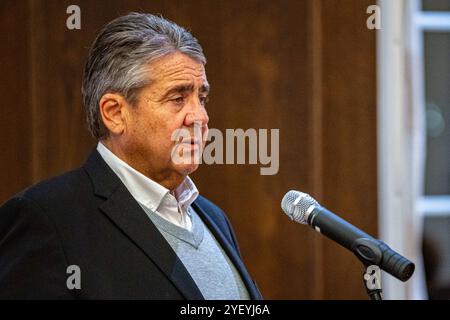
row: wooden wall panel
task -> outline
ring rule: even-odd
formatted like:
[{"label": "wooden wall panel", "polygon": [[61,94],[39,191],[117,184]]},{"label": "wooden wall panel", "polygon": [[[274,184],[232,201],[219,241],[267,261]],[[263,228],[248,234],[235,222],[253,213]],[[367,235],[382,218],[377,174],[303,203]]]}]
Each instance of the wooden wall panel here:
[{"label": "wooden wall panel", "polygon": [[[331,210],[342,215],[343,218],[376,237],[377,231],[377,166],[376,109],[376,44],[375,31],[366,28],[366,8],[373,3],[369,0],[346,1],[344,6],[341,0],[324,0],[322,7],[322,20],[323,100],[323,160],[323,204]],[[361,298],[366,296],[362,284],[362,266],[349,251],[343,249],[326,239],[323,250],[325,282],[324,298]]]},{"label": "wooden wall panel", "polygon": [[91,41],[83,30],[85,21],[83,17],[85,10],[81,9],[82,15],[82,30],[69,30],[66,26],[67,15],[66,10],[72,1],[38,0],[29,0],[28,4],[31,20],[31,46],[32,64],[31,68],[32,108],[33,115],[32,122],[32,166],[33,180],[38,181],[59,174],[67,169],[79,166],[85,158],[93,144],[84,121],[85,117],[81,101],[81,79],[86,53]]},{"label": "wooden wall panel", "polygon": [[[5,107],[10,116],[6,122],[6,135],[0,138],[0,148],[9,152],[1,154],[0,163],[3,167],[12,164],[11,172],[2,174],[2,181],[15,181],[0,188],[0,202],[29,183],[55,175],[81,164],[95,143],[86,130],[80,94],[81,76],[88,48],[100,28],[107,22],[122,14],[132,11],[159,13],[191,30],[203,46],[208,59],[207,74],[212,87],[211,100],[208,106],[211,127],[221,129],[280,129],[280,169],[276,176],[260,176],[260,165],[222,165],[202,166],[193,176],[200,192],[218,204],[228,213],[237,233],[244,259],[267,299],[365,298],[361,280],[361,268],[352,255],[304,226],[293,223],[280,211],[280,200],[290,188],[309,192],[324,204],[369,232],[376,233],[376,191],[375,34],[365,29],[365,10],[370,1],[355,0],[339,2],[332,0],[275,1],[263,0],[231,1],[147,1],[143,0],[77,1],[82,13],[82,29],[71,31],[66,28],[66,8],[74,2],[67,0],[28,0],[14,3],[13,7],[0,5],[1,24],[7,31],[17,27],[24,43],[8,44],[2,63],[13,81],[0,81],[2,91],[15,93]],[[8,17],[12,9],[26,22],[25,27]],[[20,112],[14,112],[11,102],[20,99]],[[12,61],[22,63],[18,73],[10,66]],[[25,43],[29,50],[15,55]]]},{"label": "wooden wall panel", "polygon": [[0,120],[0,204],[5,200],[31,183],[31,174],[29,166],[31,153],[30,146],[30,97],[28,76],[29,66],[29,21],[28,12],[20,2],[11,0],[0,1],[0,40],[1,45],[0,68],[2,75],[0,82],[1,111]]}]

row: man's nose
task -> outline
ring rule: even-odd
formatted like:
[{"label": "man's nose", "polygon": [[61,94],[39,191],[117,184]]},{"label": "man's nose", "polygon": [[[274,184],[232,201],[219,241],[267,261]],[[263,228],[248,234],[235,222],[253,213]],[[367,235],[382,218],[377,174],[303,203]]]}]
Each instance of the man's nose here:
[{"label": "man's nose", "polygon": [[187,126],[191,126],[195,123],[199,123],[203,126],[207,125],[209,121],[209,118],[207,112],[205,108],[201,103],[199,99],[198,98],[194,100],[196,100],[191,103],[190,109],[187,115],[186,116],[184,125]]}]

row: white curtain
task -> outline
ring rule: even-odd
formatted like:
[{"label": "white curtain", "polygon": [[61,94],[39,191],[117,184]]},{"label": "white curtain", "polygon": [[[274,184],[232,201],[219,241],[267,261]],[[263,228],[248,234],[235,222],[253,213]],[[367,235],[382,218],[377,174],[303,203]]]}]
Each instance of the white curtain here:
[{"label": "white curtain", "polygon": [[378,143],[379,181],[379,216],[380,238],[393,248],[411,260],[416,264],[416,270],[413,276],[408,282],[404,283],[388,275],[384,276],[382,282],[385,299],[427,299],[421,247],[422,231],[422,216],[418,210],[418,201],[423,192],[425,148],[425,113],[423,101],[422,48],[421,37],[414,27],[412,14],[414,7],[419,3],[415,0],[379,0],[381,11],[381,27],[377,35],[378,101]]}]

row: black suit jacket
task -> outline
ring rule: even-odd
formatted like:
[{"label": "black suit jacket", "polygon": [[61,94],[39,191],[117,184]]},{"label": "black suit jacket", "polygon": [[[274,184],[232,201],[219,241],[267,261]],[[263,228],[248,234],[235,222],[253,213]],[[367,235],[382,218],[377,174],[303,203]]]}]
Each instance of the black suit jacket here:
[{"label": "black suit jacket", "polygon": [[[0,208],[0,298],[66,299],[203,299],[202,294],[176,254],[120,180],[103,160],[95,149],[83,167],[31,187],[11,199]],[[260,299],[261,295],[247,271],[241,258],[235,236],[228,220],[222,210],[200,195],[192,206],[226,252],[240,274],[252,299]],[[81,273],[81,289],[69,290],[66,283],[72,272],[67,273],[67,268],[72,265],[79,266]]]}]

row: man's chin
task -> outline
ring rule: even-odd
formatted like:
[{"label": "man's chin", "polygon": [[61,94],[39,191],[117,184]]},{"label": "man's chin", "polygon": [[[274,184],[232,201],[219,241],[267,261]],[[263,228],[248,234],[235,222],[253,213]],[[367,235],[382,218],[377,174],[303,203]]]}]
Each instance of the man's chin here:
[{"label": "man's chin", "polygon": [[190,164],[177,164],[175,165],[177,172],[179,172],[181,176],[186,176],[194,172],[198,169],[199,165],[199,164],[192,163]]},{"label": "man's chin", "polygon": [[176,150],[179,156],[171,158],[173,166],[176,168],[176,171],[185,176],[189,175],[198,169],[201,158],[198,154],[202,155],[201,154],[202,149],[197,146],[199,145],[189,145],[189,149],[183,144],[181,149]]}]

